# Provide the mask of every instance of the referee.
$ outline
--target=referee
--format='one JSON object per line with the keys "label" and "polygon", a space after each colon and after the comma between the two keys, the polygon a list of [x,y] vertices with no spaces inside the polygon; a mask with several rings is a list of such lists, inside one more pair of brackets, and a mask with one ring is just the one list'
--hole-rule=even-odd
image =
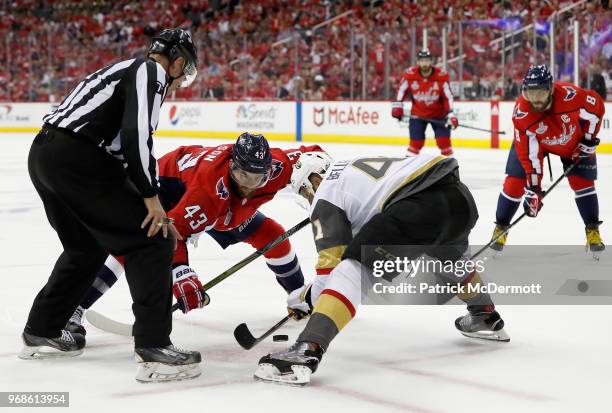
{"label": "referee", "polygon": [[[192,377],[199,375],[200,353],[176,349],[170,342],[172,289],[171,264],[176,237],[180,237],[159,201],[157,162],[154,156],[152,135],[157,126],[160,107],[166,96],[178,87],[190,86],[196,75],[196,50],[188,31],[181,29],[168,29],[153,38],[147,57],[125,60],[103,68],[88,76],[77,85],[55,110],[45,116],[42,129],[35,138],[29,153],[28,166],[30,177],[43,203],[47,217],[62,243],[63,252],[58,259],[46,284],[35,298],[22,336],[25,346],[19,357],[25,359],[80,355],[85,345],[85,336],[62,329],[94,280],[96,272],[103,264],[109,253],[125,257],[126,276],[133,301],[135,347],[137,360],[146,363],[149,369],[157,363],[175,367],[179,365],[184,374],[186,365],[193,365]],[[176,379],[170,374],[161,378],[167,380]],[[151,373],[149,378],[164,375]]]}

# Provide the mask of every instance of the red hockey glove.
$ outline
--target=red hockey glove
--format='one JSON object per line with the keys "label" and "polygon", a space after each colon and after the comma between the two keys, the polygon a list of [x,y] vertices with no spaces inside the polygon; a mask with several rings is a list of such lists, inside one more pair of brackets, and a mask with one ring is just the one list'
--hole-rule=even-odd
{"label": "red hockey glove", "polygon": [[531,217],[536,217],[543,205],[542,200],[544,193],[539,186],[530,186],[525,188],[525,192],[524,197],[523,206],[526,214]]}
{"label": "red hockey glove", "polygon": [[448,116],[446,123],[446,127],[450,127],[453,131],[455,129],[459,126],[458,119],[454,116],[450,116],[449,118]]}
{"label": "red hockey glove", "polygon": [[209,304],[210,298],[204,290],[194,270],[185,265],[179,265],[173,269],[173,278],[174,282],[173,289],[173,293],[177,300],[180,310],[185,313],[197,308],[201,308]]}
{"label": "red hockey glove", "polygon": [[600,141],[598,138],[596,138],[589,140],[583,139],[576,147],[571,155],[571,159],[576,162],[583,160],[589,159],[595,155],[596,148]]}
{"label": "red hockey glove", "polygon": [[404,115],[403,107],[403,103],[401,102],[394,102],[392,105],[392,117],[399,119],[397,120],[402,120],[402,119]]}

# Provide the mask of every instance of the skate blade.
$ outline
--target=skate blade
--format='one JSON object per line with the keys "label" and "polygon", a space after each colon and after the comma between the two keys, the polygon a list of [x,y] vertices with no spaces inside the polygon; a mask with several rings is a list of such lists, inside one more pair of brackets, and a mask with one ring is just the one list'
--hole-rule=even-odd
{"label": "skate blade", "polygon": [[590,246],[588,245],[587,244],[586,249],[587,253],[591,253],[590,254],[595,261],[599,261],[601,256],[601,255],[605,249],[605,245],[601,244],[595,244]]}
{"label": "skate blade", "polygon": [[60,358],[75,357],[80,355],[83,353],[83,349],[71,351],[61,351],[52,347],[48,346],[25,346],[18,355],[19,358],[24,360],[47,359]]}
{"label": "skate blade", "polygon": [[258,366],[258,368],[254,374],[254,379],[258,381],[285,385],[302,387],[310,383],[310,379],[312,372],[308,367],[299,365],[291,365],[292,373],[286,373],[282,374],[274,365],[267,363],[263,363]]}
{"label": "skate blade", "polygon": [[590,253],[594,261],[599,261],[602,254],[603,250],[591,250]]}
{"label": "skate blade", "polygon": [[479,339],[492,341],[509,342],[510,338],[508,334],[503,329],[496,331],[489,331],[469,332],[459,331],[466,337]]}
{"label": "skate blade", "polygon": [[199,363],[180,365],[176,366],[153,362],[140,362],[136,376],[136,381],[143,383],[152,383],[176,381],[189,380],[201,376],[201,369]]}

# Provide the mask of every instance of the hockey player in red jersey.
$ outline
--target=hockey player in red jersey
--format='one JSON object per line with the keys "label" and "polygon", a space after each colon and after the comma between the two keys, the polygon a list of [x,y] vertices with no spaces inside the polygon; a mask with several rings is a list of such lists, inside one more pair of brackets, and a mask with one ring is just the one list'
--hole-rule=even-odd
{"label": "hockey player in red jersey", "polygon": [[[419,154],[424,144],[426,127],[429,122],[434,130],[437,145],[442,155],[451,156],[453,152],[450,137],[450,130],[458,127],[458,121],[453,111],[453,98],[449,82],[449,76],[444,70],[434,67],[431,52],[425,48],[418,53],[416,66],[408,68],[402,75],[396,101],[392,105],[392,116],[400,120],[404,117],[403,101],[409,97],[412,102],[409,125],[410,143],[406,155],[411,156]],[[431,122],[427,119],[433,119],[440,122]]]}
{"label": "hockey player in red jersey", "polygon": [[[234,144],[227,144],[214,147],[190,146],[181,147],[163,156],[159,161],[159,193],[162,204],[183,239],[178,241],[173,261],[173,291],[181,310],[185,312],[208,305],[209,299],[196,274],[189,264],[187,244],[196,242],[198,237],[205,232],[217,241],[222,248],[238,242],[246,242],[258,250],[286,232],[281,225],[257,210],[261,205],[269,201],[290,182],[294,164],[303,152],[322,150],[318,145],[291,150],[271,149],[263,136],[243,133]],[[288,293],[304,285],[304,278],[296,255],[289,241],[285,241],[264,254],[269,268],[275,273],[278,282]],[[83,332],[82,315],[116,280],[123,271],[121,257],[110,256],[98,273],[96,281],[69,322],[68,329]]]}
{"label": "hockey player in red jersey", "polygon": [[513,120],[515,131],[514,141],[507,160],[506,169],[507,176],[498,199],[495,228],[493,238],[499,238],[491,247],[501,252],[507,239],[507,233],[498,237],[506,230],[524,195],[524,207],[528,216],[535,217],[543,205],[541,183],[543,172],[544,156],[551,154],[559,156],[565,170],[575,163],[567,178],[570,186],[575,191],[575,200],[580,214],[584,222],[588,248],[595,256],[605,248],[599,232],[599,206],[594,182],[597,177],[596,147],[600,141],[597,137],[605,110],[604,103],[599,95],[593,91],[583,89],[572,84],[563,82],[553,82],[551,73],[545,65],[530,67],[524,79],[522,96],[518,99],[513,112]]}

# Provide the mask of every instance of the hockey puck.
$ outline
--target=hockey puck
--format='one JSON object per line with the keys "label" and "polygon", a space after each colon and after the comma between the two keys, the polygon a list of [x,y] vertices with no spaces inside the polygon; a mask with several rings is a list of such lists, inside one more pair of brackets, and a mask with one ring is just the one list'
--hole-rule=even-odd
{"label": "hockey puck", "polygon": [[284,342],[289,340],[288,335],[274,335],[273,337],[273,341],[276,342]]}

